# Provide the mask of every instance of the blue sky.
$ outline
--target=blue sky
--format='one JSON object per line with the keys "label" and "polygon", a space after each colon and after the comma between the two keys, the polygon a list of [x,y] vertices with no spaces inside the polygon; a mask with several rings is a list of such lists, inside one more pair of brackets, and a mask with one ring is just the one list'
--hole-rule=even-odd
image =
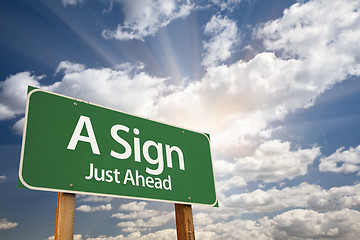
{"label": "blue sky", "polygon": [[[89,0],[17,1],[4,0],[0,2],[0,166],[0,239],[53,239],[56,210],[56,193],[17,189],[17,181],[27,84],[134,114],[211,134],[213,162],[220,208],[193,206],[196,237],[200,239],[354,239],[359,235],[360,176],[360,107],[360,28],[359,1],[352,0],[268,1],[253,0],[201,1]],[[157,202],[77,195],[76,201],[74,239],[175,239],[174,204]]]}

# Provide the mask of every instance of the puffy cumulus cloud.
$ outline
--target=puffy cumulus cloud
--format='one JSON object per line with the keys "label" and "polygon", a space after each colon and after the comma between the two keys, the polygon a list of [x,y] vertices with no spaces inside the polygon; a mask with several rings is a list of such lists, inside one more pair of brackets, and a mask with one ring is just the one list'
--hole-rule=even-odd
{"label": "puffy cumulus cloud", "polygon": [[[360,196],[359,192],[360,188],[360,184],[349,186],[336,187],[326,190],[317,185],[305,183],[301,183],[300,185],[281,189],[273,188],[265,191],[260,189],[247,193],[233,194],[226,198],[221,202],[225,208],[229,208],[241,213],[247,212],[251,213],[258,212],[270,212],[279,211],[290,208],[309,208],[318,211],[329,211],[340,210],[346,208],[360,208]],[[212,214],[207,217],[211,218]]]}
{"label": "puffy cumulus cloud", "polygon": [[122,230],[126,232],[143,231],[149,231],[150,228],[159,227],[163,225],[172,219],[173,221],[175,216],[173,212],[163,212],[159,214],[159,215],[151,217],[148,219],[138,219],[134,221],[123,221],[118,223],[117,226],[122,228]]}
{"label": "puffy cumulus cloud", "polygon": [[123,204],[119,207],[119,211],[125,211],[130,213],[117,213],[112,215],[111,217],[123,220],[130,219],[130,221],[121,221],[116,225],[121,228],[125,232],[137,232],[148,231],[152,228],[161,226],[168,222],[169,220],[174,219],[174,212],[162,212],[154,210],[146,209],[147,202],[138,202],[134,201],[127,204]]}
{"label": "puffy cumulus cloud", "polygon": [[4,175],[0,175],[0,182],[3,181],[4,181],[8,178]]}
{"label": "puffy cumulus cloud", "polygon": [[62,61],[58,66],[55,73],[56,74],[62,71],[66,74],[80,72],[84,71],[86,69],[84,65],[82,64],[74,63],[67,61]]}
{"label": "puffy cumulus cloud", "polygon": [[131,202],[127,204],[122,204],[119,208],[120,211],[132,211],[136,212],[140,211],[144,211],[147,204],[146,202],[139,202],[133,201],[135,202]]}
{"label": "puffy cumulus cloud", "polygon": [[73,236],[73,240],[82,240],[82,235],[80,234],[76,234]]}
{"label": "puffy cumulus cloud", "polygon": [[[298,74],[299,78],[303,79],[310,77],[309,87],[312,88],[320,87],[318,91],[322,91],[327,88],[330,84],[343,79],[348,75],[360,75],[360,69],[359,61],[360,57],[360,50],[354,46],[360,41],[360,17],[358,13],[360,6],[359,1],[349,0],[338,0],[334,1],[330,4],[325,0],[316,0],[303,3],[297,3],[284,11],[283,17],[266,23],[258,29],[257,36],[264,39],[265,47],[269,50],[274,51],[278,51],[280,55],[286,58],[293,58],[301,60],[304,64]],[[319,82],[323,82],[319,87]]]}
{"label": "puffy cumulus cloud", "polygon": [[[128,64],[124,64],[113,69],[109,68],[87,68],[83,65],[64,61],[59,64],[56,73],[63,72],[64,75],[62,80],[51,85],[41,85],[40,80],[45,76],[35,76],[28,72],[22,72],[10,76],[4,81],[0,83],[0,120],[12,119],[25,113],[27,85],[29,85],[64,94],[73,97],[129,112],[141,115],[149,115],[153,110],[156,103],[165,90],[169,91],[165,83],[166,79],[153,77],[141,71],[141,66],[132,66]],[[16,133],[22,134],[24,119],[20,119],[13,127]]]}
{"label": "puffy cumulus cloud", "polygon": [[[309,209],[320,212],[340,211],[343,209],[359,209],[360,205],[360,183],[352,186],[335,187],[327,190],[318,185],[308,183],[304,182],[297,186],[281,188],[282,189],[275,188],[264,190],[258,189],[254,191],[239,194],[233,193],[228,196],[223,195],[220,200],[220,209],[211,209],[199,206],[194,206],[194,222],[196,226],[196,230],[209,231],[207,226],[216,225],[218,226],[230,222],[234,219],[240,220],[244,213],[252,214],[276,212],[282,212],[289,209],[300,208]],[[260,221],[252,224],[261,227],[266,227],[265,223]],[[218,230],[213,232],[219,234]],[[255,231],[260,231],[259,228]],[[220,237],[218,239],[224,239]]]}
{"label": "puffy cumulus cloud", "polygon": [[198,213],[193,216],[194,225],[197,226],[205,226],[210,224],[214,224],[212,223],[214,222],[211,216],[208,215],[210,214],[204,213]]}
{"label": "puffy cumulus cloud", "polygon": [[360,232],[359,228],[360,212],[353,210],[345,209],[323,213],[312,210],[295,209],[278,215],[271,219],[267,217],[262,218],[256,221],[252,220],[245,220],[237,219],[225,222],[222,222],[199,227],[194,231],[201,234],[205,234],[212,237],[208,239],[230,239],[228,240],[255,239],[269,240],[276,239],[280,240],[321,239],[356,239]]}
{"label": "puffy cumulus cloud", "polygon": [[295,60],[283,60],[278,58],[272,53],[261,53],[249,62],[240,61],[229,66],[224,65],[207,69],[207,73],[200,81],[191,83],[180,91],[176,91],[160,99],[157,105],[156,117],[170,120],[179,124],[192,127],[216,135],[212,140],[216,149],[227,153],[235,151],[242,145],[247,145],[251,143],[251,136],[269,137],[270,133],[266,128],[270,121],[282,119],[289,110],[295,110],[307,104],[309,100],[305,95],[306,87],[293,87],[296,73],[300,63]]}
{"label": "puffy cumulus cloud", "polygon": [[270,220],[264,218],[261,223],[270,229],[273,239],[291,239],[295,240],[300,239],[338,239],[347,240],[359,238],[360,230],[360,212],[353,210],[345,209],[337,211],[321,213],[311,210],[295,209],[279,215]]}
{"label": "puffy cumulus cloud", "polygon": [[151,112],[158,98],[162,96],[162,92],[166,89],[165,79],[153,77],[141,71],[137,68],[129,65],[124,65],[118,68],[100,68],[98,69],[90,68],[74,63],[66,62],[59,63],[58,71],[64,70],[64,76],[61,82],[57,82],[50,86],[44,86],[44,88],[54,92],[65,93],[71,96],[121,110],[134,113],[147,115]]}
{"label": "puffy cumulus cloud", "polygon": [[[216,189],[218,193],[218,197],[219,195],[222,199],[224,193],[228,190],[232,189],[233,190],[237,188],[242,187],[247,185],[247,183],[242,176],[235,175],[225,180],[220,180],[216,182]],[[230,164],[222,164],[225,162],[223,161],[216,161],[214,165],[216,171],[218,168],[216,167],[223,165],[225,165],[226,166]],[[228,168],[226,171],[226,174],[231,174],[231,171],[228,171],[232,168]],[[223,167],[222,169],[224,170],[225,168]]]}
{"label": "puffy cumulus cloud", "polygon": [[156,231],[158,232],[151,233],[144,235],[139,235],[137,239],[141,239],[157,240],[157,239],[162,240],[171,240],[176,238],[176,231],[173,229],[163,229],[165,230]]}
{"label": "puffy cumulus cloud", "polygon": [[22,72],[14,75],[11,75],[5,79],[5,81],[0,82],[0,120],[4,120],[11,119],[15,117],[20,114],[24,113],[27,98],[26,94],[28,85],[31,85],[37,87],[41,86],[39,82],[44,76],[35,76],[28,72]]}
{"label": "puffy cumulus cloud", "polygon": [[260,145],[256,150],[254,155],[249,157],[240,158],[236,160],[236,167],[235,171],[245,178],[247,180],[261,180],[265,182],[276,182],[285,179],[292,179],[297,176],[306,174],[308,165],[312,164],[315,159],[320,153],[320,148],[314,147],[311,149],[298,149],[295,151],[290,151],[290,142],[281,142],[278,140],[271,140]]}
{"label": "puffy cumulus cloud", "polygon": [[320,159],[319,170],[323,172],[349,173],[358,172],[358,176],[360,174],[359,169],[360,171],[360,145],[355,148],[350,147],[348,150],[344,150],[344,146],[336,150],[336,152],[331,155],[327,157],[323,157]]}
{"label": "puffy cumulus cloud", "polygon": [[20,135],[22,135],[24,127],[25,122],[25,118],[23,117],[24,118],[19,118],[21,119],[17,121],[11,128],[15,134]]}
{"label": "puffy cumulus cloud", "polygon": [[193,5],[187,0],[153,0],[149,1],[147,0],[135,0],[129,1],[117,0],[116,2],[121,3],[123,7],[125,16],[125,20],[123,24],[119,24],[115,30],[104,30],[102,34],[104,38],[112,38],[122,40],[127,40],[136,39],[143,40],[144,37],[151,35],[155,35],[158,30],[168,25],[173,20],[187,16],[193,8]]}
{"label": "puffy cumulus cloud", "polygon": [[203,57],[202,63],[205,67],[216,66],[230,57],[232,53],[232,48],[239,42],[238,35],[238,29],[236,23],[226,17],[217,16],[213,16],[209,22],[205,26],[204,33],[210,36],[209,40],[203,43],[203,46],[205,50],[204,59]]}
{"label": "puffy cumulus cloud", "polygon": [[[222,176],[231,175],[242,176],[238,179],[238,183],[242,183],[243,186],[242,179],[247,182],[261,180],[266,183],[271,182],[278,182],[285,179],[292,179],[298,176],[306,174],[308,166],[320,155],[320,148],[316,147],[309,149],[299,149],[291,151],[289,142],[282,142],[278,140],[271,140],[260,145],[255,151],[254,155],[236,159],[234,162],[221,161],[215,162],[215,172]],[[228,181],[232,182],[234,178],[230,178]],[[228,170],[232,168],[232,172]],[[222,165],[226,167],[221,167]]]}
{"label": "puffy cumulus cloud", "polygon": [[0,229],[5,229],[3,230],[14,228],[18,226],[18,223],[13,222],[9,222],[6,218],[2,218],[1,220],[0,218]]}
{"label": "puffy cumulus cloud", "polygon": [[[156,110],[156,117],[194,128],[217,135],[212,140],[217,151],[226,154],[232,153],[239,154],[240,146],[251,145],[254,138],[270,138],[272,129],[268,126],[272,121],[283,120],[286,115],[299,109],[311,106],[318,96],[337,82],[345,79],[347,75],[346,71],[341,71],[341,74],[333,74],[334,68],[330,71],[323,70],[327,65],[326,60],[323,61],[324,66],[301,59],[283,59],[278,57],[272,52],[264,52],[258,54],[248,62],[240,61],[228,66],[224,65],[208,68],[207,72],[200,81],[191,83],[182,89],[159,99]],[[329,59],[333,56],[325,56],[324,59]],[[317,68],[310,72],[309,67]]]}
{"label": "puffy cumulus cloud", "polygon": [[209,239],[230,239],[228,240],[250,239],[269,240],[271,239],[268,235],[267,231],[260,224],[255,221],[249,220],[243,220],[238,219],[230,221],[211,224],[198,229],[200,230],[194,229],[197,237],[198,233],[213,237]]}
{"label": "puffy cumulus cloud", "polygon": [[338,210],[344,208],[360,208],[360,183],[353,186],[349,186],[335,187],[328,190],[316,191],[309,195],[308,204],[309,208],[314,209],[319,211],[323,211]]}
{"label": "puffy cumulus cloud", "polygon": [[76,208],[76,210],[84,212],[89,212],[106,211],[110,211],[112,208],[111,204],[105,204],[107,205],[92,206],[86,205],[82,205]]}
{"label": "puffy cumulus cloud", "polygon": [[277,211],[288,208],[293,207],[308,207],[308,201],[311,195],[316,192],[320,192],[322,190],[319,186],[302,183],[301,185],[289,188],[285,188],[280,190],[275,188],[265,191],[258,189],[250,193],[234,194],[224,200],[224,204],[229,207],[236,207],[239,211],[244,212],[270,212]]}

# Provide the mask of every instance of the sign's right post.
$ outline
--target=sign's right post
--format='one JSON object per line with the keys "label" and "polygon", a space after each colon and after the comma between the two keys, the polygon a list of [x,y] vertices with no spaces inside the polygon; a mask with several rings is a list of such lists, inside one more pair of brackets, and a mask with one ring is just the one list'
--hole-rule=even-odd
{"label": "sign's right post", "polygon": [[177,232],[177,239],[180,240],[195,240],[195,236],[193,220],[192,209],[191,205],[181,204],[179,204],[175,203],[176,226]]}

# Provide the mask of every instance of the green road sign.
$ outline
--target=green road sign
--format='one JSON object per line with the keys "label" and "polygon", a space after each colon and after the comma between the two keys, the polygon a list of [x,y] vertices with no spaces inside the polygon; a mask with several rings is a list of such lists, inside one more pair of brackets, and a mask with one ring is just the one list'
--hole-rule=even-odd
{"label": "green road sign", "polygon": [[206,134],[200,133],[135,116],[111,109],[39,89],[33,89],[28,95],[26,115],[19,172],[19,180],[28,189],[62,192],[79,193],[168,201],[177,203],[215,205],[217,201],[211,156],[209,139]]}

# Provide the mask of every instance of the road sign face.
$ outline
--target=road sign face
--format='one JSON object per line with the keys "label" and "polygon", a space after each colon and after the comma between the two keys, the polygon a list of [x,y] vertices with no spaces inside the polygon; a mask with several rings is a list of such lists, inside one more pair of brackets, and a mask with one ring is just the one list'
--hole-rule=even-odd
{"label": "road sign face", "polygon": [[217,201],[211,156],[209,139],[208,135],[146,119],[72,98],[37,89],[29,92],[28,97],[19,174],[19,180],[28,189],[62,192],[80,193],[165,201],[189,204],[196,204],[215,205]]}

